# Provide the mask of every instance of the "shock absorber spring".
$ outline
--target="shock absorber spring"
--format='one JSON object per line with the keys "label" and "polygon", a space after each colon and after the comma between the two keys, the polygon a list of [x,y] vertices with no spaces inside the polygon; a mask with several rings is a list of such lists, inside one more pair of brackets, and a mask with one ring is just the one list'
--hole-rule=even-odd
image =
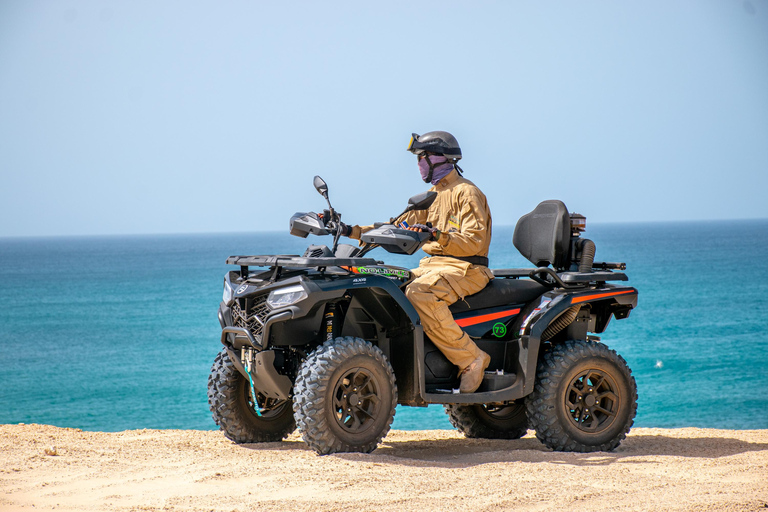
{"label": "shock absorber spring", "polygon": [[326,311],[324,317],[325,321],[326,333],[326,341],[332,340],[335,338],[336,330],[336,303],[328,303],[326,306]]}

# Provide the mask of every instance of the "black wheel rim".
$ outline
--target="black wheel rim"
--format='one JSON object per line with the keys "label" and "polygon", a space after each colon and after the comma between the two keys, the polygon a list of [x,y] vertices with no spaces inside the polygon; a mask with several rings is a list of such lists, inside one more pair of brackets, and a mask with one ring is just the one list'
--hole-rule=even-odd
{"label": "black wheel rim", "polygon": [[343,376],[338,380],[333,393],[333,400],[334,416],[339,426],[345,431],[351,433],[361,433],[368,429],[375,421],[378,415],[381,403],[379,395],[379,387],[373,373],[363,368],[354,368],[345,372]]}
{"label": "black wheel rim", "polygon": [[249,384],[247,382],[244,387],[244,399],[248,406],[249,412],[258,418],[269,420],[281,415],[288,404],[288,400],[281,400],[267,397],[260,392],[256,391],[258,402],[258,413],[257,406],[254,402]]}
{"label": "black wheel rim", "polygon": [[582,431],[590,433],[599,433],[607,429],[613,422],[619,410],[620,404],[620,398],[617,385],[611,376],[603,371],[591,369],[581,372],[570,382],[565,395],[564,405],[568,416],[572,424]]}
{"label": "black wheel rim", "polygon": [[483,404],[482,407],[484,413],[491,418],[501,421],[510,420],[524,411],[524,405],[518,404],[497,405],[493,404]]}

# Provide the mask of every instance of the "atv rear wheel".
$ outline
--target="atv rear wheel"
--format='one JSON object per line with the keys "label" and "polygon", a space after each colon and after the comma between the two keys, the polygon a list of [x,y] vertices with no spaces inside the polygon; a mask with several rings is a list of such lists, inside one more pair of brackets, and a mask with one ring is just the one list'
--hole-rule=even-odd
{"label": "atv rear wheel", "polygon": [[262,395],[256,389],[260,415],[257,414],[251,395],[250,383],[234,366],[226,350],[222,349],[214,361],[208,381],[208,402],[214,420],[226,437],[237,443],[279,442],[295,430],[296,426],[289,401],[272,399]]}
{"label": "atv rear wheel", "polygon": [[521,401],[503,405],[484,404],[472,405],[446,404],[444,409],[449,416],[451,424],[469,438],[506,439],[519,439],[527,433],[528,423],[525,404]]}
{"label": "atv rear wheel", "polygon": [[525,399],[531,428],[535,429],[537,438],[544,444],[554,450],[579,452],[608,451],[615,449],[626,436],[632,426],[637,406],[636,384],[629,368],[623,358],[601,343],[571,340],[556,346],[549,352],[544,353],[538,367],[534,391]]}
{"label": "atv rear wheel", "polygon": [[379,348],[359,338],[345,337],[328,341],[311,353],[300,367],[294,388],[294,401],[293,408],[296,422],[305,442],[320,455],[341,452],[372,452],[388,432],[394,417],[397,393],[393,370]]}

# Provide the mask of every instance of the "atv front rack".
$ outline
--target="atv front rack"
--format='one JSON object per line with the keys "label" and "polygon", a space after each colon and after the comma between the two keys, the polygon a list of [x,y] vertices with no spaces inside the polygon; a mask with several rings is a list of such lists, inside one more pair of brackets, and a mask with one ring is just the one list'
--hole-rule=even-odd
{"label": "atv front rack", "polygon": [[304,257],[296,255],[264,255],[244,256],[231,256],[226,260],[226,264],[240,266],[241,268],[241,275],[248,276],[248,267],[270,267],[276,269],[284,267],[297,268],[305,268],[310,267],[324,269],[328,267],[349,266],[365,266],[378,264],[377,260],[370,258],[348,258],[326,257]]}

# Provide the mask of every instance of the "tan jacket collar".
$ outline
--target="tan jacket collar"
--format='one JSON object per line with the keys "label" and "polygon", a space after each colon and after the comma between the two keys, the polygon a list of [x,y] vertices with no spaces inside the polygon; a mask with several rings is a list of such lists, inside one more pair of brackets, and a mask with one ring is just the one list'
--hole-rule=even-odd
{"label": "tan jacket collar", "polygon": [[439,181],[434,187],[440,189],[445,188],[454,183],[459,177],[458,171],[454,168],[450,173]]}

